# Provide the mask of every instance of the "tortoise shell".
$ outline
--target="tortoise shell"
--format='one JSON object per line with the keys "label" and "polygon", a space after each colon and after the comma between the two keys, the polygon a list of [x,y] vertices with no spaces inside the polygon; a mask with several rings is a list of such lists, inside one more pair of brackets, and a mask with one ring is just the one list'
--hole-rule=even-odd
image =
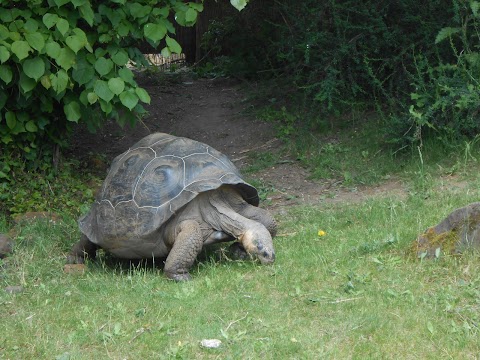
{"label": "tortoise shell", "polygon": [[139,141],[128,150],[115,158],[96,200],[87,214],[79,220],[80,229],[93,243],[110,250],[125,246],[131,247],[140,241],[144,244],[157,242],[162,226],[200,193],[217,189],[221,186],[227,184],[235,186],[246,201],[256,207],[260,201],[256,189],[244,181],[235,165],[223,154],[205,144],[189,139],[156,132]]}

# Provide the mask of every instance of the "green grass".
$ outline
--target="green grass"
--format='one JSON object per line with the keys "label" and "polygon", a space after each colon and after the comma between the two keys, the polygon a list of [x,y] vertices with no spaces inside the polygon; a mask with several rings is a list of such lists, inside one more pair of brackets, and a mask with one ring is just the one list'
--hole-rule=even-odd
{"label": "green grass", "polygon": [[[280,222],[280,234],[276,239],[277,262],[269,268],[253,263],[223,260],[215,253],[210,254],[193,268],[193,280],[187,284],[167,281],[160,268],[144,265],[128,268],[103,257],[89,265],[85,275],[63,274],[64,256],[78,235],[74,219],[55,225],[43,222],[19,225],[15,254],[3,261],[4,269],[0,275],[1,287],[23,285],[24,291],[18,294],[0,293],[1,314],[0,329],[0,358],[21,359],[136,359],[140,358],[215,359],[233,359],[392,358],[458,359],[477,357],[480,352],[480,254],[472,252],[460,257],[441,256],[437,261],[420,261],[408,256],[408,250],[417,234],[440,220],[455,208],[480,199],[477,176],[466,189],[445,191],[438,188],[438,182],[432,181],[430,198],[414,195],[402,200],[394,198],[372,199],[360,204],[293,208]],[[217,349],[205,349],[200,346],[201,339],[221,339],[222,345]],[[318,230],[325,230],[326,236],[318,237]]]}

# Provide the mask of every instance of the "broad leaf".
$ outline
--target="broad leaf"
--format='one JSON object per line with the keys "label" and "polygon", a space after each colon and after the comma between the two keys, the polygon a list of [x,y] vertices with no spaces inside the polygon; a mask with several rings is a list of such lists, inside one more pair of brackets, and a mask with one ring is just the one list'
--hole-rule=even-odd
{"label": "broad leaf", "polygon": [[88,92],[87,98],[89,103],[93,105],[98,99],[99,98],[98,95],[92,92],[90,92],[89,94]]}
{"label": "broad leaf", "polygon": [[0,65],[0,80],[2,80],[5,84],[9,84],[12,81],[13,75],[12,71],[9,66],[5,65]]}
{"label": "broad leaf", "polygon": [[182,52],[182,48],[181,47],[175,39],[171,38],[168,36],[166,36],[165,41],[166,39],[166,43],[171,52],[179,54]]}
{"label": "broad leaf", "polygon": [[165,37],[165,36],[167,32],[166,26],[161,23],[157,24],[151,23],[149,23],[144,26],[144,34],[146,38],[156,43],[158,42]]}
{"label": "broad leaf", "polygon": [[51,88],[52,87],[51,80],[49,75],[45,75],[41,77],[40,81],[41,83],[47,90]]}
{"label": "broad leaf", "polygon": [[10,53],[6,47],[4,46],[0,46],[0,64],[6,62],[10,57]]}
{"label": "broad leaf", "polygon": [[24,58],[28,57],[28,53],[32,50],[28,42],[24,41],[16,41],[12,43],[11,48],[12,53],[13,53],[17,56],[19,60],[23,60]]}
{"label": "broad leaf", "polygon": [[185,20],[190,26],[190,24],[194,24],[197,18],[198,13],[197,12],[197,11],[191,8],[189,8],[185,13]]}
{"label": "broad leaf", "polygon": [[245,0],[230,0],[231,4],[238,10],[240,11],[244,9],[247,4],[247,1]]}
{"label": "broad leaf", "polygon": [[67,72],[62,69],[57,72],[57,74],[51,74],[51,81],[52,87],[55,91],[58,95],[59,94],[66,90],[67,87],[69,82],[69,78]]}
{"label": "broad leaf", "polygon": [[14,112],[10,111],[8,111],[7,113],[6,111],[5,117],[8,128],[12,130],[16,127],[16,116]]}
{"label": "broad leaf", "polygon": [[60,18],[56,23],[56,27],[59,32],[64,36],[67,32],[69,29],[69,23],[67,20]]}
{"label": "broad leaf", "polygon": [[91,26],[93,26],[94,20],[94,13],[89,3],[87,3],[79,7],[80,12],[84,20]]}
{"label": "broad leaf", "polygon": [[90,64],[84,59],[78,61],[74,68],[72,72],[72,77],[79,85],[83,85],[87,83],[93,79],[95,75],[95,71],[91,64]]}
{"label": "broad leaf", "polygon": [[71,50],[68,48],[62,48],[60,51],[58,56],[55,60],[57,64],[61,67],[66,70],[68,70],[74,65],[75,61],[75,53]]}
{"label": "broad leaf", "polygon": [[27,93],[34,89],[37,83],[36,81],[26,75],[25,73],[21,72],[20,74],[19,81],[18,83],[20,88],[22,89],[23,93]]}
{"label": "broad leaf", "polygon": [[115,78],[111,78],[108,82],[109,89],[116,95],[117,95],[121,94],[124,90],[125,88],[125,83],[121,78],[117,77]]}
{"label": "broad leaf", "polygon": [[78,51],[84,47],[86,43],[85,39],[77,35],[70,35],[72,36],[68,36],[65,41],[69,48],[74,51],[75,54],[79,52]]}
{"label": "broad leaf", "polygon": [[45,26],[49,29],[55,25],[59,19],[58,15],[56,14],[46,13],[43,17],[43,19],[42,19]]}
{"label": "broad leaf", "polygon": [[107,82],[102,80],[97,80],[95,83],[94,87],[94,91],[98,96],[99,98],[105,100],[103,101],[109,102],[114,96],[114,94],[110,89]]}
{"label": "broad leaf", "polygon": [[148,93],[145,89],[138,87],[136,89],[135,87],[135,92],[141,101],[150,105],[151,99]]}
{"label": "broad leaf", "polygon": [[138,101],[138,97],[133,91],[129,90],[130,91],[126,91],[119,95],[120,100],[122,104],[130,110],[131,110],[137,105]]}
{"label": "broad leaf", "polygon": [[34,133],[38,131],[38,128],[33,120],[29,120],[25,125],[25,129],[29,132],[30,132]]}
{"label": "broad leaf", "polygon": [[112,60],[111,59],[107,59],[103,57],[101,57],[96,61],[94,66],[96,71],[102,76],[106,75],[112,70],[114,65]]}
{"label": "broad leaf", "polygon": [[126,82],[132,85],[136,85],[136,83],[134,79],[134,75],[132,71],[130,69],[126,68],[123,68],[118,71],[119,76]]}
{"label": "broad leaf", "polygon": [[53,41],[46,43],[46,52],[48,56],[54,59],[58,58],[60,54],[61,47],[57,42]]}
{"label": "broad leaf", "polygon": [[68,121],[77,122],[81,117],[80,105],[75,101],[71,101],[71,102],[65,105],[64,108],[64,112]]}
{"label": "broad leaf", "polygon": [[114,54],[111,58],[113,62],[117,65],[122,66],[126,65],[128,63],[129,59],[128,55],[126,51],[122,49],[119,50],[119,51]]}
{"label": "broad leaf", "polygon": [[25,34],[25,38],[30,46],[34,49],[40,52],[44,47],[45,45],[45,41],[41,33],[32,33],[30,34]]}
{"label": "broad leaf", "polygon": [[26,75],[31,78],[37,81],[41,78],[40,77],[44,75],[45,71],[45,64],[42,58],[38,57],[34,57],[36,58],[25,60],[23,64],[23,70],[25,74]]}

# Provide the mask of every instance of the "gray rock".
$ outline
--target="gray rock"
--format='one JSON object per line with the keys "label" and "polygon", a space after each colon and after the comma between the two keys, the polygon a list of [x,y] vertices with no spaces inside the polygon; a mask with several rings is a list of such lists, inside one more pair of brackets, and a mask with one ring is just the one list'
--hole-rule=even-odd
{"label": "gray rock", "polygon": [[476,202],[455,210],[437,225],[429,228],[422,234],[417,239],[414,244],[417,255],[421,257],[438,257],[440,253],[449,254],[461,254],[465,249],[476,248],[480,248],[480,202]]}
{"label": "gray rock", "polygon": [[0,234],[0,259],[5,257],[13,251],[13,242],[11,239],[11,238],[4,234]]}

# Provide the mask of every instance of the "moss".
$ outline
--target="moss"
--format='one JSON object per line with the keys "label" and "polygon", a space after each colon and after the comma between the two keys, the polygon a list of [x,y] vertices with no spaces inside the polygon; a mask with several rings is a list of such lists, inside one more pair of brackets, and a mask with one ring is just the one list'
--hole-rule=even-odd
{"label": "moss", "polygon": [[450,254],[454,254],[455,252],[457,243],[460,241],[458,233],[455,228],[449,231],[438,233],[434,227],[431,227],[420,236],[415,242],[413,247],[414,253],[417,255],[427,252],[427,256],[434,256],[436,249],[440,248],[443,253]]}

